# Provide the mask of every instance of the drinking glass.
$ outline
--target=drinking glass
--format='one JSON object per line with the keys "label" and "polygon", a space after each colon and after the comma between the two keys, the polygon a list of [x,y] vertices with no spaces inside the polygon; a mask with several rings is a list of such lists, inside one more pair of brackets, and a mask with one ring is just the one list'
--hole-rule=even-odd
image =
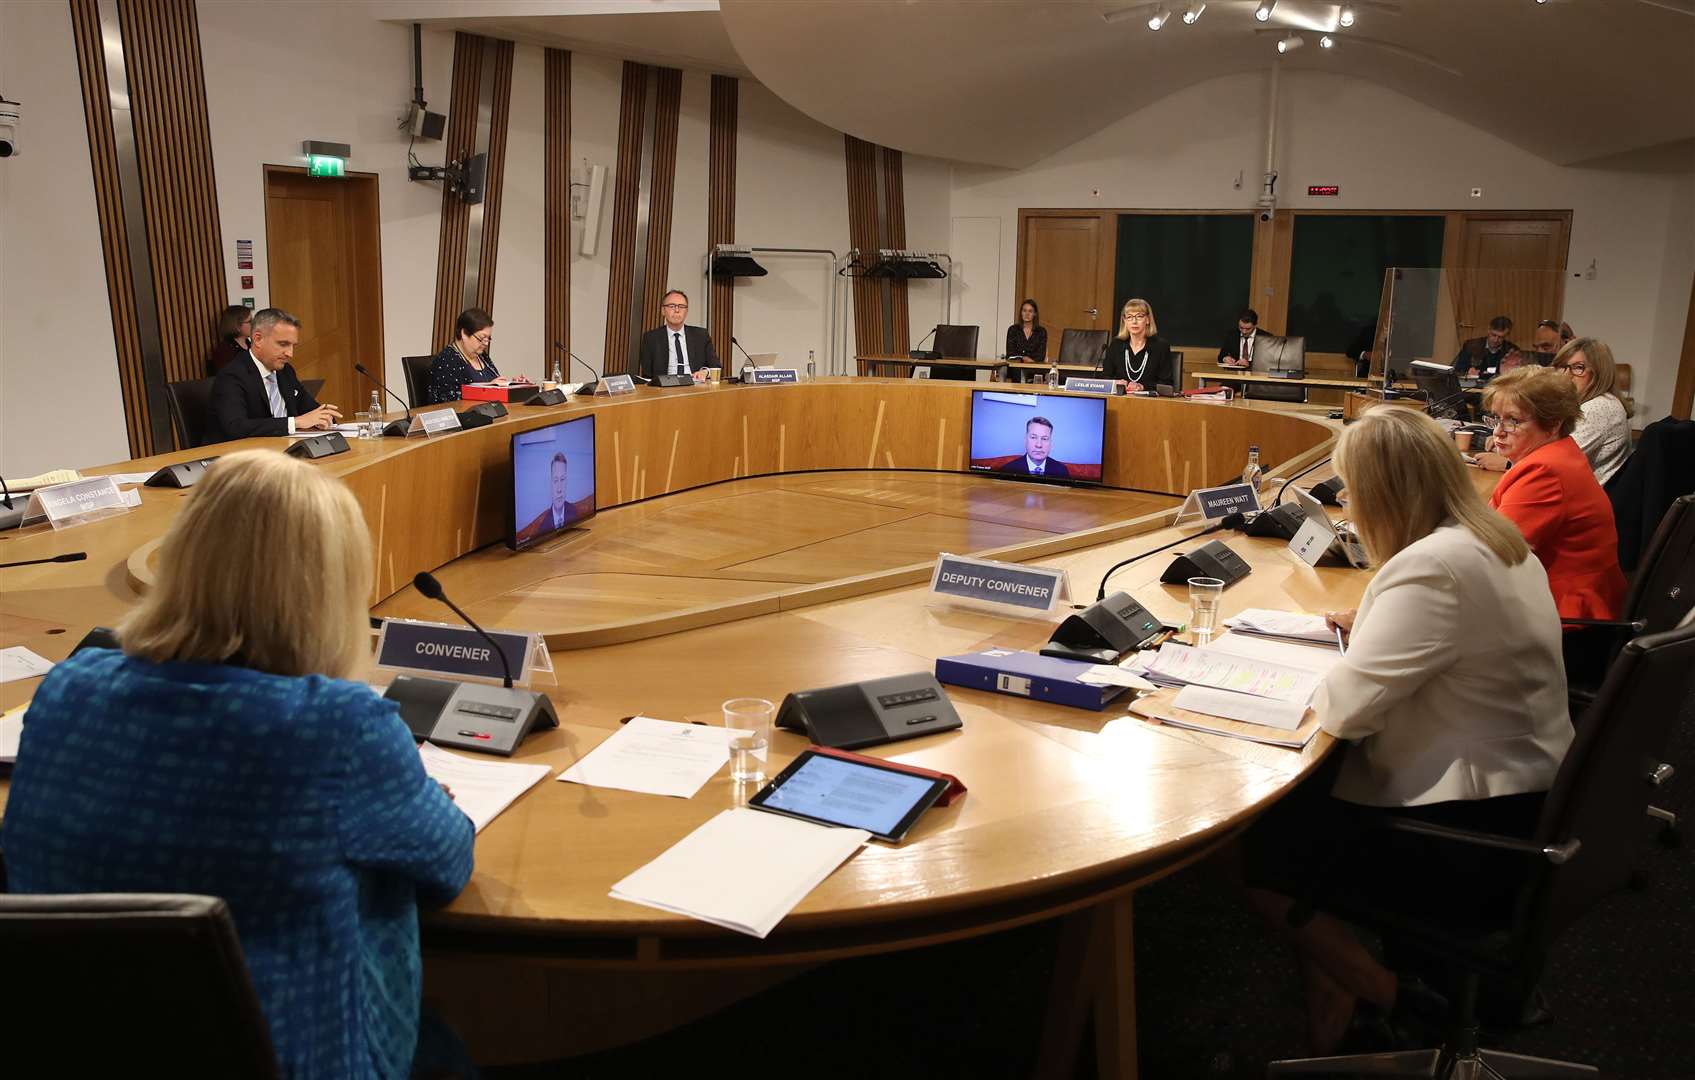
{"label": "drinking glass", "polygon": [[1216,629],[1219,606],[1224,583],[1221,579],[1201,577],[1188,578],[1191,607],[1190,629],[1194,632],[1197,644],[1203,646],[1209,643]]}
{"label": "drinking glass", "polygon": [[356,425],[355,437],[362,439],[371,438],[371,427],[368,411],[360,411],[355,414],[354,420]]}
{"label": "drinking glass", "polygon": [[771,701],[755,698],[739,698],[725,701],[722,706],[724,725],[730,730],[731,778],[737,782],[762,783],[765,778],[765,766],[775,708]]}
{"label": "drinking glass", "polygon": [[379,439],[383,436],[384,420],[384,413],[378,409],[371,409],[367,415],[366,438]]}

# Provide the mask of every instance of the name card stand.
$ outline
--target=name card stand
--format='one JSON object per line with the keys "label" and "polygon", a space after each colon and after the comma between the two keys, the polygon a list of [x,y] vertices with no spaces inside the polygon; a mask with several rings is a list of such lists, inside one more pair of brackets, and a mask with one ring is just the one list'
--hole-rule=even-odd
{"label": "name card stand", "polygon": [[462,425],[459,415],[451,408],[435,410],[414,412],[411,424],[407,432],[407,436],[420,435],[427,436],[460,429]]}
{"label": "name card stand", "polygon": [[1071,601],[1068,570],[971,558],[943,552],[938,556],[930,587],[930,602],[1028,618],[1050,618],[1060,606]]}
{"label": "name card stand", "polygon": [[1121,395],[1121,385],[1115,380],[1104,378],[1069,377],[1065,379],[1062,389],[1066,391],[1108,395]]}
{"label": "name card stand", "polygon": [[755,367],[750,371],[752,384],[789,384],[798,383],[799,379],[798,369],[790,368],[761,368]]}
{"label": "name card stand", "polygon": [[1257,491],[1253,485],[1238,483],[1209,488],[1195,489],[1189,494],[1173,522],[1174,527],[1200,523],[1210,524],[1234,513],[1252,513],[1261,510]]}
{"label": "name card stand", "polygon": [[596,394],[616,395],[635,392],[635,384],[631,375],[627,374],[603,376],[596,385]]}
{"label": "name card stand", "polygon": [[55,531],[128,512],[141,504],[140,491],[123,493],[112,476],[90,478],[38,489],[31,494],[25,508],[21,525],[27,526],[46,518]]}
{"label": "name card stand", "polygon": [[[384,621],[378,633],[375,666],[378,670],[402,674],[427,674],[468,682],[503,683],[502,664],[482,635],[464,625],[396,619]],[[512,668],[514,686],[558,684],[545,639],[539,632],[488,631],[500,646]]]}

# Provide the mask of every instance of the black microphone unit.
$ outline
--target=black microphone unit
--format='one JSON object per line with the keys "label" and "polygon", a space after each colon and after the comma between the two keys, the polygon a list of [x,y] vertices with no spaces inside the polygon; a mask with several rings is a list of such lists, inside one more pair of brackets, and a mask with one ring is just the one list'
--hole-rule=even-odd
{"label": "black microphone unit", "polygon": [[144,487],[185,488],[192,486],[203,478],[207,467],[217,459],[213,457],[164,466],[158,470],[144,482]]}
{"label": "black microphone unit", "polygon": [[1195,535],[1182,537],[1176,540],[1125,559],[1109,568],[1103,576],[1097,591],[1097,603],[1106,599],[1105,585],[1110,576],[1122,568],[1141,559],[1217,531],[1225,527],[1234,520],[1236,524],[1228,527],[1237,527],[1241,519],[1241,514],[1233,514],[1228,516],[1220,523],[1212,526]]}
{"label": "black microphone unit", "polygon": [[1306,519],[1305,512],[1298,503],[1278,504],[1254,516],[1244,531],[1247,536],[1263,537],[1292,540]]}
{"label": "black microphone unit", "polygon": [[1099,664],[1113,664],[1124,653],[1144,646],[1169,628],[1127,593],[1118,591],[1081,612],[1071,615],[1063,621],[1040,651],[1041,655]]}
{"label": "black microphone unit", "polygon": [[393,421],[386,424],[383,430],[383,436],[405,437],[411,428],[412,416],[410,405],[379,380],[361,363],[355,363],[355,370],[364,376],[383,391],[400,403],[405,411],[405,419]]}
{"label": "black microphone unit", "polygon": [[486,426],[501,417],[508,415],[508,411],[502,403],[491,401],[483,401],[458,413],[462,429],[468,429]]}
{"label": "black microphone unit", "polygon": [[1339,496],[1346,487],[1339,476],[1327,479],[1316,484],[1311,489],[1311,494],[1322,504],[1328,506],[1340,506]]}
{"label": "black microphone unit", "polygon": [[1161,576],[1161,583],[1184,584],[1191,578],[1204,577],[1222,580],[1226,588],[1251,573],[1251,567],[1223,542],[1214,540],[1196,549],[1178,556]]}
{"label": "black microphone unit", "polygon": [[65,563],[87,560],[87,551],[65,553],[49,557],[11,562],[0,563],[0,569],[50,563]]}
{"label": "black microphone unit", "polygon": [[316,435],[296,440],[285,452],[291,456],[303,459],[314,460],[346,452],[350,449],[343,435],[335,430],[324,434]]}
{"label": "black microphone unit", "polygon": [[[909,358],[916,360],[942,360],[942,353],[938,349],[925,350],[921,348],[915,348],[909,351]],[[936,326],[919,341],[920,346],[936,334],[940,327]]]}
{"label": "black microphone unit", "polygon": [[741,346],[737,338],[732,336],[730,340],[735,348],[741,351],[747,362],[739,376],[739,380],[745,383],[751,380],[749,373],[750,369],[758,368],[752,357],[745,348]]}

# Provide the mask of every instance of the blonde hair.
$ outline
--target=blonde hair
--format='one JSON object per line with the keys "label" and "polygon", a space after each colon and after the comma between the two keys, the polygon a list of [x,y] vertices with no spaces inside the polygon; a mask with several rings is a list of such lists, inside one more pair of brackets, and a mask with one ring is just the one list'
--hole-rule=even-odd
{"label": "blonde hair", "polygon": [[256,450],[224,455],[211,467],[165,535],[158,553],[158,578],[154,587],[118,627],[125,653],[157,662],[238,663],[277,675],[351,677],[362,670],[370,655],[366,604],[373,576],[371,541],[362,513],[349,489],[313,467],[274,451]]}
{"label": "blonde hair", "polygon": [[1582,353],[1589,375],[1589,386],[1580,398],[1580,404],[1609,393],[1624,405],[1627,417],[1632,415],[1632,410],[1617,393],[1617,367],[1612,350],[1604,341],[1590,337],[1568,340],[1558,351],[1549,365],[1557,370],[1574,362],[1574,354]]}
{"label": "blonde hair", "polygon": [[1124,318],[1133,311],[1139,311],[1147,315],[1147,336],[1151,337],[1157,334],[1157,323],[1150,304],[1146,300],[1138,298],[1126,299],[1121,308],[1120,318],[1121,328],[1117,336],[1119,340],[1129,341],[1128,329],[1122,326]]}
{"label": "blonde hair", "polygon": [[1496,412],[1498,402],[1509,399],[1524,408],[1538,426],[1557,432],[1558,437],[1571,435],[1582,413],[1575,386],[1570,377],[1563,372],[1538,366],[1522,366],[1496,378],[1487,385],[1483,395],[1484,408]]}
{"label": "blonde hair", "polygon": [[1516,526],[1488,505],[1473,485],[1455,445],[1436,422],[1423,413],[1401,406],[1381,405],[1368,410],[1360,420],[1344,430],[1334,451],[1333,463],[1346,488],[1353,523],[1371,560],[1379,566],[1451,518],[1470,531],[1504,563],[1513,567],[1529,556],[1531,550]]}

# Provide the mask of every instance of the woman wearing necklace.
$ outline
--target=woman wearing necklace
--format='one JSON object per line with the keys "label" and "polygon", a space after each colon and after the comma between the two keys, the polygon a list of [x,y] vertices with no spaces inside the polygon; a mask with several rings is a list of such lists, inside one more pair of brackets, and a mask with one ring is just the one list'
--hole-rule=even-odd
{"label": "woman wearing necklace", "polygon": [[468,308],[459,315],[455,324],[455,339],[436,356],[429,371],[427,398],[429,403],[438,404],[460,400],[463,387],[467,383],[496,383],[502,385],[515,381],[500,376],[488,352],[493,337],[493,319],[484,309]]}
{"label": "woman wearing necklace", "polygon": [[1008,328],[1004,353],[1007,360],[1024,359],[1039,362],[1046,360],[1047,330],[1039,323],[1039,307],[1034,299],[1027,299],[1021,304],[1019,321]]}
{"label": "woman wearing necklace", "polygon": [[1164,384],[1177,389],[1170,346],[1157,336],[1157,325],[1150,305],[1144,299],[1132,298],[1124,302],[1121,311],[1121,329],[1106,351],[1104,366],[1106,376],[1125,384],[1125,392],[1133,393]]}

